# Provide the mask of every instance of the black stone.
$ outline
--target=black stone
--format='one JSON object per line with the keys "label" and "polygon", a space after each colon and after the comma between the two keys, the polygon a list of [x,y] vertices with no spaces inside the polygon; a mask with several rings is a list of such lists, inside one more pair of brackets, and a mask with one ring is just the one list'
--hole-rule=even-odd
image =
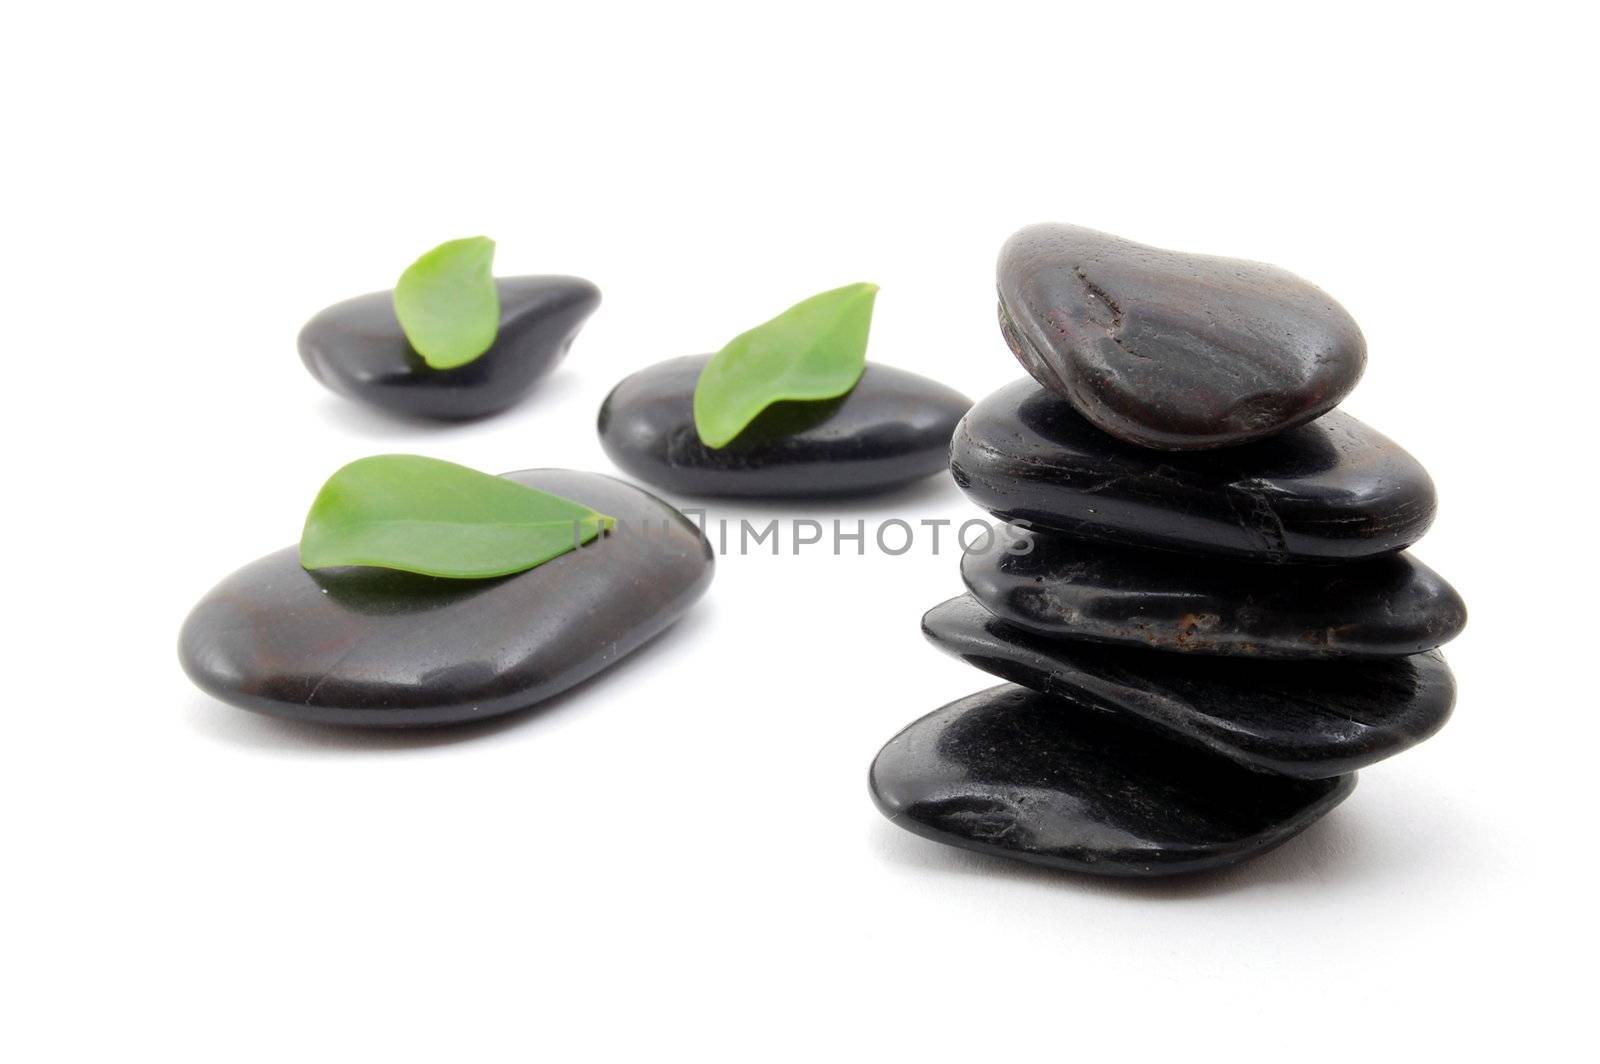
{"label": "black stone", "polygon": [[957,482],[977,504],[1006,519],[1066,534],[1273,562],[1353,560],[1396,551],[1418,539],[1431,523],[1437,506],[1433,484],[1422,466],[1400,447],[1347,414],[1336,411],[1270,439],[1223,450],[1192,453],[1155,452],[1115,440],[1092,426],[1065,401],[1025,378],[978,402],[962,421],[951,444],[951,468]]}
{"label": "black stone", "polygon": [[1198,559],[1173,552],[1041,534],[1021,534],[1002,549],[969,552],[961,562],[963,580],[979,602],[1006,621],[1046,637],[1083,639],[1191,653],[1284,658],[1408,655],[1438,647],[1461,633],[1467,619],[1464,601],[1444,579],[1406,552],[1335,566],[1273,566],[1219,559]]}
{"label": "black stone", "polygon": [[603,402],[597,425],[604,450],[620,468],[652,485],[681,494],[706,496],[817,497],[884,491],[940,472],[946,467],[951,432],[972,403],[968,398],[933,380],[887,366],[869,364],[853,390],[836,400],[776,403],[767,409],[724,449],[709,449],[698,438],[693,419],[693,394],[700,372],[712,356],[689,356],[666,361],[624,378]]}
{"label": "black stone", "polygon": [[959,596],[932,609],[923,617],[923,633],[938,647],[1004,679],[1063,699],[1062,712],[1084,712],[1084,708],[1132,715],[1161,730],[1254,769],[1302,778],[1323,778],[1347,773],[1391,756],[1431,736],[1445,724],[1453,705],[1455,688],[1451,672],[1438,651],[1393,658],[1305,662],[1242,662],[1043,638],[1004,623],[969,596]]}
{"label": "black stone", "polygon": [[444,371],[429,367],[410,345],[394,313],[391,291],[371,293],[326,308],[307,323],[297,339],[301,356],[310,373],[332,391],[398,414],[444,420],[470,419],[496,413],[521,399],[565,354],[582,325],[599,305],[600,293],[591,282],[568,276],[506,277],[496,280],[501,306],[500,330],[492,347],[472,362]]}
{"label": "black stone", "polygon": [[228,576],[196,605],[182,628],[178,654],[194,683],[221,700],[269,715],[323,723],[366,726],[437,725],[479,720],[530,707],[605,669],[669,626],[704,592],[712,577],[714,556],[696,526],[662,500],[607,476],[546,468],[507,474],[509,479],[582,502],[619,520],[617,529],[579,549],[523,573],[486,581],[443,579],[368,567],[309,572],[300,566],[295,546],[269,555]]}
{"label": "black stone", "polygon": [[1107,714],[1088,712],[1054,697],[1007,684],[974,694],[918,720],[889,742],[873,761],[869,786],[879,809],[896,824],[927,838],[975,851],[1068,870],[1120,876],[1152,876],[1214,869],[1249,859],[1291,838],[1345,798],[1355,786],[1355,775],[1305,781],[1258,772]]}
{"label": "black stone", "polygon": [[1329,412],[1354,386],[1365,368],[1365,341],[1353,318],[1326,293],[1282,269],[1255,262],[1166,251],[1072,225],[1035,225],[1014,234],[1001,251],[998,270],[1001,329],[1014,353],[1038,382],[1072,402],[1094,426],[1125,441],[1146,447],[1179,450],[1215,448],[1270,436]]}

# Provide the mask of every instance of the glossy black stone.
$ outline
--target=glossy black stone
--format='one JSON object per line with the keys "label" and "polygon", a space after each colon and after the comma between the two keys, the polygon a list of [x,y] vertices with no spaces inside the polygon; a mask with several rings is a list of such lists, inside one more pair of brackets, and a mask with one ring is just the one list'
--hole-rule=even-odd
{"label": "glossy black stone", "polygon": [[226,578],[196,605],[180,632],[179,657],[190,678],[210,695],[247,709],[297,720],[360,726],[436,725],[479,720],[527,708],[605,669],[669,626],[705,591],[713,574],[713,554],[696,526],[662,500],[607,476],[546,468],[509,474],[507,478],[579,501],[618,519],[618,528],[589,544],[526,572],[495,580],[449,580],[368,567],[308,572],[300,566],[296,546],[268,555]]}
{"label": "glossy black stone", "polygon": [[614,388],[600,409],[598,427],[603,449],[620,468],[652,485],[689,496],[822,497],[888,490],[940,472],[946,467],[950,435],[972,401],[934,380],[887,366],[869,364],[853,390],[837,400],[774,403],[724,449],[709,449],[699,440],[693,421],[693,394],[700,372],[711,356],[687,356],[661,363],[627,377]]}
{"label": "glossy black stone", "polygon": [[1268,437],[1329,412],[1355,386],[1365,366],[1365,341],[1353,318],[1326,293],[1284,270],[1257,262],[1172,252],[1071,225],[1036,225],[1017,232],[1002,248],[998,269],[1001,328],[1010,347],[1037,382],[1066,398],[1094,425],[1119,439],[1145,447],[1178,450],[1214,448]]}
{"label": "glossy black stone", "polygon": [[933,608],[923,617],[923,633],[938,647],[1004,679],[1063,699],[1062,712],[1092,709],[1132,715],[1162,731],[1254,769],[1302,778],[1323,778],[1347,773],[1391,756],[1431,736],[1446,723],[1454,702],[1455,686],[1451,672],[1438,651],[1392,658],[1305,662],[1242,662],[1043,638],[1001,621],[970,596],[960,596]]}
{"label": "glossy black stone", "polygon": [[962,558],[961,573],[970,591],[989,610],[1017,626],[1048,637],[1082,639],[1190,653],[1277,658],[1313,658],[1408,655],[1438,647],[1458,635],[1466,623],[1466,606],[1445,579],[1406,552],[1335,566],[1276,566],[1187,556],[1173,552],[1043,534],[1021,534],[1002,549],[970,552]]}
{"label": "glossy black stone", "polygon": [[575,277],[535,276],[497,279],[501,309],[501,327],[493,345],[474,361],[452,369],[434,370],[412,349],[395,315],[390,291],[371,293],[328,307],[309,321],[297,339],[301,357],[311,374],[333,391],[398,414],[444,420],[462,420],[493,414],[515,403],[564,356],[584,322],[600,304],[600,293],[592,283]]}
{"label": "glossy black stone", "polygon": [[1424,468],[1400,447],[1349,415],[1336,411],[1270,439],[1223,450],[1192,453],[1155,452],[1115,440],[1088,423],[1070,404],[1025,378],[978,402],[960,423],[951,445],[951,468],[957,482],[977,504],[1006,519],[1073,535],[1271,562],[1327,562],[1355,560],[1396,551],[1418,539],[1432,522],[1436,507],[1434,487]]}
{"label": "glossy black stone", "polygon": [[1089,712],[1051,696],[1007,684],[959,700],[911,724],[879,751],[870,771],[870,790],[881,811],[900,827],[949,845],[1058,868],[1108,875],[1152,876],[1214,869],[1249,859],[1291,838],[1345,798],[1355,786],[1355,775],[1308,781],[1260,773],[1109,714]]}

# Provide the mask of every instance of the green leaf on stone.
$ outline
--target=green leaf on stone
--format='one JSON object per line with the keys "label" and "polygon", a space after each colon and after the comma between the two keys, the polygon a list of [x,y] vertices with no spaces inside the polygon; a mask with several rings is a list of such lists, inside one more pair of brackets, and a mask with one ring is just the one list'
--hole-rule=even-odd
{"label": "green leaf on stone", "polygon": [[781,401],[834,399],[852,390],[864,371],[866,346],[878,285],[861,282],[821,293],[799,303],[764,324],[735,337],[710,360],[698,378],[692,405],[698,436],[707,447],[720,448],[730,443],[768,406]]}
{"label": "green leaf on stone", "polygon": [[415,455],[394,454],[362,458],[341,468],[322,487],[308,513],[300,544],[300,563],[308,569],[348,566],[374,566],[434,576],[462,579],[492,578],[528,570],[573,550],[614,526],[615,520],[577,502],[448,462]]}
{"label": "green leaf on stone", "polygon": [[487,237],[472,237],[445,242],[418,258],[401,276],[393,292],[394,307],[401,326],[412,347],[432,369],[451,369],[472,362],[491,347],[498,332],[500,315],[498,292],[491,271],[496,243]]}

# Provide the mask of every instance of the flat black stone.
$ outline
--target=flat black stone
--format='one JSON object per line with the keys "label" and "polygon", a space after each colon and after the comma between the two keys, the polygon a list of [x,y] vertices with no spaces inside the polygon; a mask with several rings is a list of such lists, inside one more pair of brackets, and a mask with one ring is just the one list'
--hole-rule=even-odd
{"label": "flat black stone", "polygon": [[374,568],[307,571],[300,566],[296,546],[268,555],[226,578],[196,605],[182,628],[178,655],[189,677],[210,695],[244,708],[289,719],[356,726],[438,725],[480,720],[530,707],[605,669],[669,626],[705,591],[713,574],[713,554],[696,526],[661,500],[608,476],[546,468],[507,474],[509,479],[579,501],[618,519],[617,529],[579,549],[523,573],[487,581],[443,579]]}
{"label": "flat black stone", "polygon": [[564,356],[582,325],[599,305],[600,293],[592,283],[575,277],[533,276],[496,279],[501,306],[501,327],[493,345],[473,362],[444,371],[429,367],[410,345],[395,315],[390,291],[366,294],[326,308],[307,323],[298,339],[299,352],[311,375],[335,392],[398,414],[444,420],[462,420],[494,414],[518,401]]}
{"label": "flat black stone", "polygon": [[1400,752],[1438,732],[1450,715],[1456,691],[1452,674],[1438,651],[1400,657],[1329,662],[1242,662],[1043,638],[1003,622],[969,596],[960,596],[933,608],[922,619],[923,632],[936,646],[1004,679],[1063,699],[1062,712],[1093,710],[1132,715],[1159,730],[1251,768],[1301,778],[1322,778],[1349,773]]}
{"label": "flat black stone", "polygon": [[1082,639],[1190,653],[1277,658],[1313,658],[1408,655],[1438,647],[1458,635],[1466,623],[1466,604],[1444,579],[1406,552],[1334,566],[1273,566],[1219,559],[1201,559],[1172,552],[1043,534],[1021,534],[1005,549],[968,552],[961,561],[962,576],[970,591],[989,610],[1017,626],[1048,637]]}
{"label": "flat black stone", "polygon": [[624,378],[603,402],[597,425],[604,450],[620,468],[652,485],[681,494],[702,496],[821,497],[885,491],[941,472],[947,464],[950,435],[972,401],[934,380],[890,367],[870,363],[852,391],[837,400],[777,403],[767,409],[724,449],[710,449],[699,440],[693,421],[693,392],[701,371],[711,356],[680,356]]}
{"label": "flat black stone", "polygon": [[1397,551],[1418,539],[1430,525],[1437,507],[1433,484],[1422,466],[1395,443],[1339,410],[1273,438],[1224,450],[1192,453],[1155,452],[1113,439],[1091,425],[1064,400],[1024,378],[980,401],[963,419],[951,444],[951,468],[957,482],[977,504],[1004,518],[1072,535],[1273,562],[1343,562]]}
{"label": "flat black stone", "polygon": [[1345,798],[1355,786],[1355,775],[1306,781],[1261,773],[1107,714],[1088,712],[1050,696],[1007,684],[963,698],[913,723],[883,747],[870,768],[870,790],[881,811],[899,826],[930,839],[966,849],[1062,869],[1116,876],[1154,876],[1220,868],[1257,856],[1297,834]]}
{"label": "flat black stone", "polygon": [[1365,367],[1365,341],[1353,318],[1326,293],[1284,270],[1256,262],[1166,251],[1072,225],[1035,225],[1013,235],[1001,251],[998,270],[1001,329],[1013,351],[1037,382],[1068,399],[1098,428],[1125,441],[1147,447],[1176,450],[1215,448],[1270,436],[1329,412],[1355,385]]}

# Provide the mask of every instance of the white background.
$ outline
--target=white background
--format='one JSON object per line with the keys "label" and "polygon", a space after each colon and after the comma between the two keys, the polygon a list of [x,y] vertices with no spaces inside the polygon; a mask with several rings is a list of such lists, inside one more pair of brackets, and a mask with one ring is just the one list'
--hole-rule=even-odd
{"label": "white background", "polygon": [[[1571,1046],[1591,1005],[1594,714],[1593,420],[1595,381],[1594,33],[1574,5],[1184,5],[832,4],[36,5],[7,19],[4,237],[9,663],[6,690],[3,1055],[18,1060],[384,1060],[767,1059],[855,1053],[897,1060],[994,1057],[1034,1048],[1061,1057],[1335,1057]],[[625,664],[538,712],[472,730],[390,737],[292,726],[216,704],[188,685],[174,656],[188,606],[232,569],[296,539],[305,508],[326,474],[358,455],[404,449],[495,471],[552,464],[610,472],[592,423],[612,383],[657,359],[706,351],[811,292],[861,279],[882,284],[869,356],[982,395],[1021,375],[994,326],[992,262],[1010,231],[1043,220],[1073,221],[1163,246],[1273,261],[1316,281],[1352,310],[1369,339],[1370,369],[1345,408],[1400,441],[1433,471],[1442,511],[1417,554],[1458,585],[1473,615],[1449,653],[1461,691],[1455,719],[1435,741],[1365,772],[1354,797],[1298,840],[1246,868],[1186,882],[1133,886],[1044,873],[939,847],[892,828],[868,802],[865,771],[878,746],[910,720],[992,682],[922,642],[919,615],[959,589],[956,555],[724,557],[709,595],[674,631]],[[479,425],[437,429],[397,422],[323,392],[298,363],[295,332],[321,306],[390,284],[415,255],[443,239],[479,233],[499,240],[498,273],[570,272],[594,279],[606,298],[561,369],[521,406]],[[712,507],[720,515],[963,519],[979,514],[942,478],[869,505]]]}

